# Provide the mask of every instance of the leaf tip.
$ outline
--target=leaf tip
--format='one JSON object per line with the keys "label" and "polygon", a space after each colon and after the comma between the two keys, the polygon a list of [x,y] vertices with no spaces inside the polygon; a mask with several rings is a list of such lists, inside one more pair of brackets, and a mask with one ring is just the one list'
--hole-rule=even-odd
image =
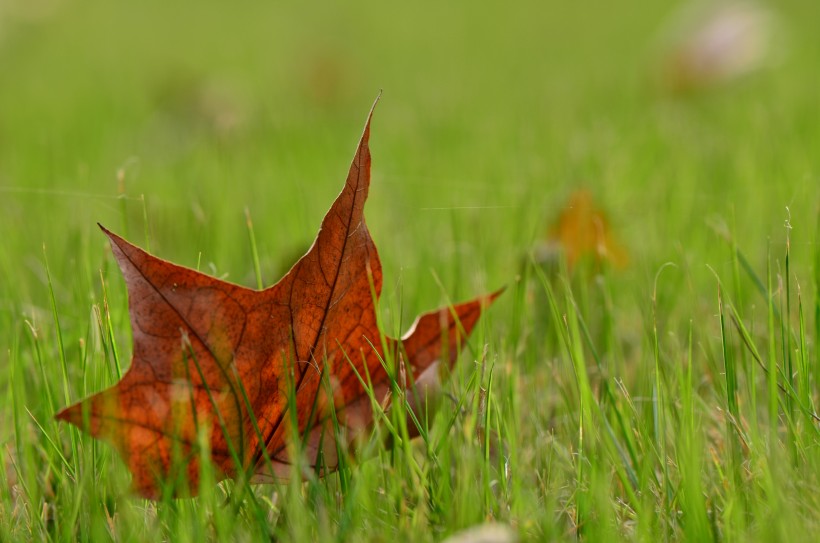
{"label": "leaf tip", "polygon": [[97,223],[97,225],[104,234],[108,237],[110,241],[114,242],[115,240],[119,239],[119,237],[100,223]]}
{"label": "leaf tip", "polygon": [[54,416],[56,420],[65,422],[79,426],[79,422],[81,419],[81,413],[78,408],[78,404],[76,404],[65,408],[56,413]]}
{"label": "leaf tip", "polygon": [[109,230],[100,223],[97,223],[98,226],[104,234],[108,237],[109,241],[114,249],[114,253],[118,260],[117,251],[118,246],[120,249],[125,246],[131,246],[131,244],[118,235]]}
{"label": "leaf tip", "polygon": [[502,294],[506,291],[507,287],[508,286],[504,285],[493,292],[485,295],[481,298],[482,308],[483,309],[487,307],[491,304]]}
{"label": "leaf tip", "polygon": [[369,134],[372,117],[376,107],[380,100],[384,90],[380,89],[372,105],[368,114],[362,139],[366,141],[369,139]]}

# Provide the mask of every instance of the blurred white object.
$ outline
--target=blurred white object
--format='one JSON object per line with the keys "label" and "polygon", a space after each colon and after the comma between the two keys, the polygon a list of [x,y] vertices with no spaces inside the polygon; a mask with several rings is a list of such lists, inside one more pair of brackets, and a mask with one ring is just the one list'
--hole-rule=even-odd
{"label": "blurred white object", "polygon": [[498,523],[488,523],[468,528],[454,534],[441,543],[516,543],[518,540],[517,534],[507,525]]}
{"label": "blurred white object", "polygon": [[721,1],[688,5],[673,17],[672,23],[665,33],[664,40],[667,44],[664,48],[662,72],[665,85],[674,91],[698,90],[730,82],[760,68],[774,59],[776,26],[774,14],[768,9],[757,3],[744,1]]}

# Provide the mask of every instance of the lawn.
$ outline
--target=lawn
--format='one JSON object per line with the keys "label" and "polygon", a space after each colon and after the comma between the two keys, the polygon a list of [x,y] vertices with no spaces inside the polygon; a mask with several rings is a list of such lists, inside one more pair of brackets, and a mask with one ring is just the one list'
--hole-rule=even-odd
{"label": "lawn", "polygon": [[[820,529],[820,365],[820,41],[816,36],[820,4],[795,0],[778,2],[766,65],[740,78],[675,94],[658,83],[677,1],[588,5],[530,0],[503,6],[437,2],[277,5],[246,0],[234,3],[147,0],[130,4],[92,0],[11,0],[0,4],[0,297],[0,540],[235,541],[439,541],[482,522],[504,523],[522,540],[732,541],[811,540]],[[484,315],[446,386],[448,400],[422,420],[426,437],[392,448],[381,423],[339,474],[251,486],[231,481],[205,487],[197,499],[147,501],[130,494],[128,470],[112,448],[52,418],[58,410],[112,384],[129,363],[132,348],[126,288],[99,223],[163,258],[251,288],[258,281],[245,213],[251,216],[262,284],[274,284],[307,248],[344,180],[369,107],[382,89],[372,126],[373,179],[365,214],[385,271],[380,311],[385,333],[398,337],[419,313],[506,286],[506,292]],[[622,267],[588,258],[575,267],[538,262],[538,249],[571,196],[583,188],[606,213],[610,233],[628,250],[629,262]]]}

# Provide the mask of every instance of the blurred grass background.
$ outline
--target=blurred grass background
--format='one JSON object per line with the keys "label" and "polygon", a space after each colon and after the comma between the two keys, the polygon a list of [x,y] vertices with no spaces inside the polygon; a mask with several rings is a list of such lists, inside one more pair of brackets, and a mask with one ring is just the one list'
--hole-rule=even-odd
{"label": "blurred grass background", "polygon": [[[375,114],[372,139],[374,178],[366,215],[385,267],[385,305],[393,330],[446,299],[462,299],[505,284],[513,285],[526,258],[575,189],[588,188],[610,217],[612,230],[630,251],[630,266],[610,276],[614,326],[619,338],[642,358],[655,274],[666,261],[680,266],[659,285],[661,333],[684,336],[689,321],[703,322],[704,338],[714,339],[717,285],[709,266],[725,278],[735,276],[733,296],[765,309],[766,302],[736,272],[731,247],[720,234],[728,232],[763,278],[767,252],[784,255],[787,219],[791,226],[791,269],[807,301],[815,299],[814,266],[820,185],[820,41],[816,37],[820,3],[789,0],[771,6],[777,22],[776,61],[736,81],[683,94],[666,92],[657,82],[664,62],[666,24],[682,4],[670,1],[579,4],[527,1],[486,6],[465,2],[271,4],[247,0],[230,3],[145,0],[139,3],[67,0],[1,0],[0,17],[0,389],[12,387],[11,367],[33,355],[26,320],[56,352],[44,258],[48,261],[66,346],[73,401],[77,399],[81,377],[77,362],[92,305],[100,301],[99,270],[115,284],[112,315],[124,338],[127,319],[125,295],[95,224],[99,222],[165,258],[251,286],[254,280],[243,209],[252,215],[266,284],[275,282],[309,243],[345,175],[368,108],[381,88],[385,92]],[[542,370],[554,353],[530,350],[523,356],[511,339],[534,327],[510,295],[501,301],[491,327],[496,348],[535,373],[527,377],[548,391],[552,376]],[[40,376],[29,380],[27,408],[40,420],[50,419],[49,406],[37,403]],[[0,435],[4,448],[15,439],[10,414],[1,414]]]}
{"label": "blurred grass background", "polygon": [[[41,242],[53,247],[55,267],[71,260],[70,236],[104,242],[93,230],[98,221],[136,236],[142,222],[141,195],[145,196],[151,234],[158,253],[192,264],[199,254],[239,282],[248,275],[242,208],[248,205],[260,234],[260,253],[270,259],[310,239],[347,166],[365,112],[380,88],[386,92],[375,121],[375,187],[367,216],[381,245],[414,248],[383,252],[389,269],[408,268],[429,257],[449,266],[457,232],[473,252],[458,257],[465,267],[501,283],[511,276],[510,266],[577,186],[589,187],[609,210],[641,266],[679,258],[676,244],[695,253],[714,239],[705,222],[719,216],[738,225],[739,242],[760,255],[767,237],[781,237],[786,205],[796,218],[811,217],[817,197],[816,134],[819,44],[811,32],[818,13],[811,3],[791,2],[778,8],[788,40],[782,62],[729,87],[683,99],[665,97],[653,83],[662,26],[675,3],[598,6],[594,9],[526,3],[499,10],[433,3],[402,7],[382,5],[277,7],[245,2],[228,9],[215,3],[147,2],[138,5],[42,0],[5,7],[0,33],[0,60],[5,78],[0,88],[0,176],[3,195],[2,230],[16,233],[4,248],[4,267],[41,255]],[[122,224],[117,173],[123,168],[128,225]],[[481,244],[463,238],[467,228],[482,228]]]}

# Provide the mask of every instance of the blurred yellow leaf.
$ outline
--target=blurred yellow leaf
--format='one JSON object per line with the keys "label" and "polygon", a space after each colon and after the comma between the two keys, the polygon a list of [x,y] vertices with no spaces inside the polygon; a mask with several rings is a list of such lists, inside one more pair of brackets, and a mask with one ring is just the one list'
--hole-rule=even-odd
{"label": "blurred yellow leaf", "polygon": [[571,270],[584,256],[591,255],[597,263],[606,261],[619,268],[625,267],[628,262],[628,255],[626,250],[614,237],[610,230],[609,224],[604,212],[595,205],[591,193],[587,190],[578,190],[572,194],[568,203],[562,211],[549,231],[549,239],[560,247],[566,257],[567,265]]}

